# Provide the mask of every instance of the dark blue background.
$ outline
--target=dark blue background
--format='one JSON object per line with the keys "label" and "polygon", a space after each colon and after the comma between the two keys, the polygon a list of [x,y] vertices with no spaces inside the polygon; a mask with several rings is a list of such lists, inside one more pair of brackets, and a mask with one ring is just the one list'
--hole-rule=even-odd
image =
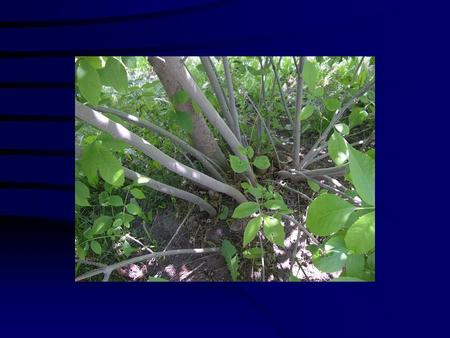
{"label": "dark blue background", "polygon": [[[436,304],[448,300],[448,292],[440,292],[447,266],[438,262],[446,247],[438,242],[445,238],[443,230],[448,224],[446,213],[448,197],[437,198],[432,188],[447,192],[445,172],[431,168],[445,156],[446,134],[436,130],[445,124],[438,112],[447,111],[448,67],[436,48],[447,42],[439,36],[445,29],[447,11],[439,9],[433,13],[422,5],[396,2],[365,2],[354,0],[328,1],[277,1],[273,2],[228,0],[150,1],[102,1],[80,0],[74,3],[47,0],[2,3],[0,14],[0,183],[1,248],[0,337],[150,336],[263,337],[390,337],[433,336],[438,334],[448,311],[436,311]],[[269,55],[376,55],[377,140],[377,283],[201,284],[74,283],[73,262],[74,190],[73,55],[117,55]]]}

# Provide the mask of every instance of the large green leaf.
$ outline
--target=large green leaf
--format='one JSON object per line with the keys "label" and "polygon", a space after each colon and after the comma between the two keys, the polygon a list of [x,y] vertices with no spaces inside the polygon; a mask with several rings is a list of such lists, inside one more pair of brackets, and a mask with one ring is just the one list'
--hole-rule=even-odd
{"label": "large green leaf", "polygon": [[145,195],[144,194],[140,189],[134,188],[130,190],[130,193],[137,199],[145,199]]}
{"label": "large green leaf", "polygon": [[183,111],[176,110],[173,115],[173,119],[175,123],[179,125],[182,128],[189,133],[191,133],[193,129],[193,124],[191,116],[187,113]]}
{"label": "large green leaf", "polygon": [[105,67],[101,71],[101,77],[104,85],[112,87],[118,91],[123,93],[127,91],[128,87],[128,79],[126,70],[122,63],[113,57],[109,57],[106,62]]}
{"label": "large green leaf", "polygon": [[88,200],[90,196],[89,188],[83,183],[79,181],[75,181],[75,201],[76,205],[83,206],[90,206],[90,204]]}
{"label": "large green leaf", "polygon": [[359,125],[367,118],[368,114],[366,111],[361,109],[361,108],[358,107],[353,109],[349,117],[349,127],[350,129],[354,127]]}
{"label": "large green leaf", "polygon": [[352,180],[352,184],[353,183],[358,194],[361,198],[363,200],[370,205],[375,205],[375,161],[371,157],[364,153],[358,151],[349,145],[349,168]]}
{"label": "large green leaf", "polygon": [[184,104],[188,102],[189,101],[189,97],[188,93],[184,90],[179,90],[171,97],[172,103],[175,105]]}
{"label": "large green leaf", "polygon": [[330,273],[338,271],[343,268],[347,260],[347,256],[344,252],[332,251],[324,255],[320,256],[313,257],[313,263],[315,267],[321,271]]}
{"label": "large green leaf", "polygon": [[124,171],[122,166],[120,162],[112,153],[112,152],[102,147],[99,153],[100,157],[97,162],[100,175],[104,180],[115,187],[119,187],[123,185],[124,181]]}
{"label": "large green leaf", "polygon": [[262,251],[261,247],[254,247],[243,251],[242,254],[244,258],[249,259],[256,259],[261,258],[263,254],[263,249]]}
{"label": "large green leaf", "polygon": [[238,277],[239,258],[237,254],[236,253],[236,249],[230,241],[226,240],[225,239],[222,243],[221,252],[227,264],[227,266],[229,270],[233,281],[236,281]]}
{"label": "large green leaf", "polygon": [[243,245],[244,247],[252,241],[256,236],[256,235],[260,228],[262,223],[262,216],[258,216],[258,217],[251,219],[248,223],[245,229],[244,234],[243,241]]}
{"label": "large green leaf", "polygon": [[330,157],[338,166],[344,164],[348,159],[349,154],[346,140],[336,130],[331,136],[328,141],[328,152]]}
{"label": "large green leaf", "polygon": [[266,169],[270,167],[270,162],[268,157],[264,155],[262,156],[258,156],[254,159],[253,164],[256,167],[260,169]]}
{"label": "large green leaf", "polygon": [[78,87],[82,96],[90,103],[96,105],[100,99],[101,89],[101,85],[100,78],[95,68],[93,68],[88,60],[82,59],[78,62],[76,73],[76,78]]}
{"label": "large green leaf", "polygon": [[270,241],[275,244],[281,247],[284,247],[285,233],[284,229],[279,219],[272,216],[264,216],[263,219],[263,228],[265,237]]}
{"label": "large green leaf", "polygon": [[233,213],[232,218],[244,218],[249,216],[259,210],[259,204],[255,202],[243,202],[237,207],[236,208]]}
{"label": "large green leaf", "polygon": [[345,237],[345,242],[348,248],[357,254],[366,253],[375,248],[375,212],[371,212],[360,217],[354,224],[350,226]]}
{"label": "large green leaf", "polygon": [[304,107],[303,107],[300,113],[300,120],[305,120],[310,117],[313,113],[314,111],[314,107],[312,105],[308,105]]}
{"label": "large green leaf", "polygon": [[84,147],[80,158],[81,166],[88,179],[88,182],[92,185],[96,185],[98,181],[97,172],[99,172],[101,177],[108,183],[116,187],[122,186],[124,182],[124,171],[120,162],[112,153],[112,152],[101,145],[97,142],[94,142]]}
{"label": "large green leaf", "polygon": [[249,165],[247,161],[243,160],[242,160],[238,157],[234,155],[230,155],[230,164],[234,172],[239,173],[243,173],[246,171],[247,171]]}
{"label": "large green leaf", "polygon": [[131,203],[127,204],[126,208],[129,213],[133,215],[138,215],[142,213],[142,211],[140,207],[135,203]]}
{"label": "large green leaf", "polygon": [[352,254],[347,256],[346,268],[345,275],[348,276],[364,279],[365,277],[365,270],[364,272],[365,264],[365,259],[364,255],[359,254],[355,255]]}
{"label": "large green leaf", "polygon": [[112,222],[112,217],[110,216],[102,215],[95,220],[92,229],[93,235],[98,235],[102,234],[111,226]]}
{"label": "large green leaf", "polygon": [[95,240],[93,240],[90,242],[90,246],[93,251],[98,255],[100,255],[102,252],[102,248],[99,242]]}
{"label": "large green leaf", "polygon": [[121,196],[117,195],[111,195],[109,199],[109,204],[116,207],[123,206],[123,200]]}
{"label": "large green leaf", "polygon": [[306,223],[311,232],[320,236],[327,236],[337,231],[342,227],[343,227],[347,220],[355,209],[355,206],[335,195],[327,194],[322,194],[315,199],[310,205],[308,209]]}
{"label": "large green leaf", "polygon": [[330,99],[326,99],[324,103],[325,104],[325,108],[330,111],[334,111],[333,112],[339,109],[341,105],[340,101],[336,98],[328,98]]}
{"label": "large green leaf", "polygon": [[315,64],[310,62],[306,59],[303,68],[303,77],[306,84],[310,87],[314,87],[317,81],[318,75],[318,70]]}

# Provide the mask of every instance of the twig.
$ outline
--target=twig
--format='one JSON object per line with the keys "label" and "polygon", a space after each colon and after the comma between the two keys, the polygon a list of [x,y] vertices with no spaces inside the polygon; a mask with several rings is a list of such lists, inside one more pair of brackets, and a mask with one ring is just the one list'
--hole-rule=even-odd
{"label": "twig", "polygon": [[79,281],[101,274],[105,275],[104,281],[108,281],[111,272],[121,267],[136,263],[141,261],[148,260],[159,257],[176,255],[183,254],[200,254],[216,252],[220,252],[220,248],[216,247],[211,248],[206,248],[184,249],[172,250],[164,252],[156,252],[131,258],[120,262],[99,268],[88,272],[76,277],[75,281]]}
{"label": "twig", "polygon": [[301,223],[291,216],[282,214],[282,217],[292,222],[298,226],[311,240],[314,244],[319,245],[320,245],[320,243]]}
{"label": "twig", "polygon": [[305,60],[305,57],[300,57],[298,67],[296,63],[297,71],[297,78],[296,99],[294,120],[293,131],[293,136],[294,140],[293,145],[293,155],[292,153],[293,160],[293,164],[294,168],[298,168],[300,164],[300,153],[301,131],[301,122],[300,115],[303,97],[303,84],[304,80],[303,75],[303,68]]}
{"label": "twig", "polygon": [[278,72],[275,65],[273,61],[273,59],[271,56],[270,61],[271,65],[274,73],[274,75],[279,91],[283,107],[285,112],[288,117],[291,124],[293,127],[293,121],[292,116],[287,106],[282,87],[281,82],[279,77]]}
{"label": "twig", "polygon": [[340,110],[335,113],[332,119],[327,127],[317,140],[313,146],[310,150],[305,156],[300,163],[300,169],[304,168],[311,163],[310,161],[316,154],[320,149],[319,145],[327,139],[329,134],[334,126],[340,119],[349,108],[355,104],[356,100],[364,94],[374,85],[375,81],[373,80],[369,82],[361,89],[350,99],[343,106]]}
{"label": "twig", "polygon": [[258,109],[252,100],[246,92],[244,90],[244,95],[251,105],[255,111],[258,115],[263,125],[266,130],[268,137],[272,145],[273,149],[275,153],[276,158],[278,165],[279,168],[281,168],[281,162],[279,157],[278,152],[276,148],[275,143],[271,134],[270,130],[267,126],[264,119],[260,113]]}
{"label": "twig", "polygon": [[[262,281],[265,281],[265,267],[264,254],[261,255],[262,273]],[[264,252],[262,240],[262,234],[260,230],[259,232],[259,239],[261,251],[262,253]]]}
{"label": "twig", "polygon": [[266,180],[272,182],[292,192],[296,193],[303,198],[309,201],[312,201],[312,198],[311,198],[305,194],[299,191],[288,186],[286,183],[278,182],[274,180]]}
{"label": "twig", "polygon": [[167,245],[165,247],[163,251],[164,252],[166,251],[172,242],[179,232],[181,228],[184,224],[190,215],[193,209],[192,207],[191,207],[184,218],[180,224],[172,237],[169,241]]}
{"label": "twig", "polygon": [[241,138],[239,122],[239,118],[236,107],[233,86],[232,81],[232,77],[227,57],[223,57],[222,60],[223,60],[223,64],[225,75],[227,88],[228,90],[230,110],[232,116],[235,124],[235,128],[234,128],[236,138],[241,142]]}

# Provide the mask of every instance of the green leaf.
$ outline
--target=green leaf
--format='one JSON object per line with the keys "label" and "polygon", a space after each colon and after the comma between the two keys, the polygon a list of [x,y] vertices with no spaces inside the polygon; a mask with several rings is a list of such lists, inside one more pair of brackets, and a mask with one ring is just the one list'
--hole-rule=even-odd
{"label": "green leaf", "polygon": [[187,113],[182,111],[176,110],[173,116],[173,118],[176,124],[177,124],[182,128],[189,133],[191,133],[193,129],[193,124],[191,116]]}
{"label": "green leaf", "polygon": [[269,168],[270,166],[270,162],[268,157],[264,155],[262,156],[257,156],[253,162],[253,165],[258,168],[263,170]]}
{"label": "green leaf", "polygon": [[90,204],[88,200],[90,196],[90,192],[88,187],[83,183],[79,181],[75,181],[75,201],[76,205],[83,206],[90,206]]}
{"label": "green leaf", "polygon": [[112,87],[119,92],[123,93],[127,91],[128,87],[128,79],[126,70],[122,63],[113,57],[108,57],[105,66],[102,70],[101,73],[102,80],[104,85]]}
{"label": "green leaf", "polygon": [[270,241],[275,244],[281,247],[284,247],[285,233],[284,229],[279,219],[272,216],[264,216],[263,219],[263,228],[265,237]]}
{"label": "green leaf", "polygon": [[369,269],[374,270],[375,268],[375,253],[370,254],[367,258],[367,265]]}
{"label": "green leaf", "polygon": [[287,209],[287,205],[285,203],[282,199],[271,199],[273,200],[269,200],[264,203],[264,207],[268,209],[273,210]]}
{"label": "green leaf", "polygon": [[242,254],[244,258],[249,259],[258,259],[262,257],[263,253],[262,249],[259,247],[254,247],[243,251]]}
{"label": "green leaf", "polygon": [[312,105],[308,105],[304,107],[303,108],[300,113],[300,120],[305,120],[310,117],[313,113],[314,111],[314,107]]}
{"label": "green leaf", "polygon": [[138,204],[132,203],[128,203],[130,204],[127,204],[126,208],[129,213],[133,215],[139,215],[142,211]]}
{"label": "green leaf", "polygon": [[348,251],[344,240],[344,236],[341,234],[337,235],[335,235],[329,238],[324,244],[324,248],[325,252],[331,252],[333,251],[338,252],[342,252],[347,253]]}
{"label": "green leaf", "polygon": [[336,98],[328,98],[330,99],[326,99],[324,103],[325,104],[325,108],[330,111],[334,112],[339,109],[341,105],[340,101]]}
{"label": "green leaf", "polygon": [[343,227],[347,220],[355,209],[355,206],[335,195],[325,193],[319,196],[312,202],[308,208],[306,223],[309,230],[313,233],[320,236],[327,236],[337,231],[342,227]]}
{"label": "green leaf", "polygon": [[125,256],[125,257],[129,257],[136,249],[131,246],[128,241],[125,240],[122,245],[122,250]]}
{"label": "green leaf", "polygon": [[226,220],[228,217],[229,212],[229,208],[226,206],[222,206],[220,213],[218,214],[218,218],[221,220]]}
{"label": "green leaf", "polygon": [[230,164],[234,172],[239,173],[244,173],[248,168],[248,162],[244,160],[242,160],[238,157],[234,155],[231,155],[229,156],[230,160]]}
{"label": "green leaf", "polygon": [[102,248],[99,242],[95,240],[94,240],[90,242],[90,246],[93,252],[97,254],[98,255],[100,255],[102,252]]}
{"label": "green leaf", "polygon": [[121,59],[124,64],[129,68],[136,68],[137,64],[137,57],[122,56]]}
{"label": "green leaf", "polygon": [[250,220],[247,225],[244,232],[243,243],[243,247],[244,247],[252,241],[256,236],[256,235],[260,228],[262,223],[262,216],[260,216]]}
{"label": "green leaf", "polygon": [[151,282],[169,282],[169,280],[159,277],[148,277],[148,280],[146,281]]}
{"label": "green leaf", "polygon": [[352,184],[353,183],[358,194],[361,198],[363,200],[370,205],[375,205],[375,164],[374,160],[370,156],[355,149],[349,145],[349,168],[352,180]]}
{"label": "green leaf", "polygon": [[260,185],[256,186],[258,187],[248,186],[246,190],[253,196],[258,199],[263,197],[264,188]]}
{"label": "green leaf", "polygon": [[95,186],[98,182],[97,172],[99,172],[101,177],[108,183],[116,187],[122,186],[124,182],[124,171],[120,162],[120,161],[115,158],[111,151],[102,146],[99,142],[94,142],[84,147],[80,159],[81,166],[88,179],[88,181],[91,185]]}
{"label": "green leaf", "polygon": [[345,242],[348,248],[357,254],[366,253],[374,249],[375,245],[375,212],[371,212],[362,216],[353,224],[349,228],[345,237]]}
{"label": "green leaf", "polygon": [[375,150],[372,148],[366,151],[366,153],[367,155],[373,159],[375,159]]}
{"label": "green leaf", "polygon": [[345,276],[349,276],[364,279],[365,277],[365,270],[364,272],[365,264],[365,259],[364,255],[348,255],[347,258]]}
{"label": "green leaf", "polygon": [[322,256],[313,257],[313,263],[316,268],[323,272],[327,272],[329,273],[338,271],[343,268],[345,264],[347,259],[347,255],[343,252],[336,251],[332,251]]}
{"label": "green leaf", "polygon": [[93,236],[102,234],[111,226],[112,222],[112,217],[110,216],[102,215],[95,220],[92,229]]}
{"label": "green leaf", "polygon": [[297,277],[291,274],[288,281],[291,282],[301,282],[301,280]]}
{"label": "green leaf", "polygon": [[130,190],[130,193],[137,199],[145,199],[145,195],[144,194],[140,189],[134,188]]}
{"label": "green leaf", "polygon": [[363,282],[365,281],[354,277],[350,277],[344,276],[342,277],[341,277],[330,280],[330,282]]}
{"label": "green leaf", "polygon": [[243,202],[237,207],[236,208],[233,213],[232,218],[243,218],[247,217],[251,215],[259,210],[259,204],[255,202]]}
{"label": "green leaf", "polygon": [[189,97],[188,93],[184,90],[179,90],[173,95],[171,99],[174,105],[179,105],[187,103],[189,101]]}
{"label": "green leaf", "polygon": [[80,58],[83,60],[86,60],[94,69],[98,69],[102,68],[102,61],[100,57],[88,56]]}
{"label": "green leaf", "polygon": [[348,146],[346,141],[341,135],[341,134],[335,131],[331,136],[328,141],[328,152],[330,157],[338,166],[344,164],[348,159],[349,154],[348,150]]}
{"label": "green leaf", "polygon": [[351,113],[349,117],[349,127],[350,129],[361,124],[367,118],[368,114],[364,109],[363,111],[360,107],[357,107],[353,108]]}
{"label": "green leaf", "polygon": [[109,195],[107,191],[102,191],[99,195],[99,202],[101,206],[108,206],[109,204]]}
{"label": "green leaf", "polygon": [[254,151],[252,147],[250,146],[249,146],[245,148],[246,152],[246,156],[250,159],[253,158],[254,154]]}
{"label": "green leaf", "polygon": [[117,195],[112,195],[109,199],[109,204],[112,206],[116,207],[123,206],[123,200],[121,196]]}
{"label": "green leaf", "polygon": [[99,76],[95,68],[93,68],[88,60],[82,59],[78,63],[76,74],[76,78],[78,87],[82,96],[90,103],[96,105],[100,99],[101,89],[101,84]]}
{"label": "green leaf", "polygon": [[324,91],[323,88],[317,88],[316,90],[315,88],[313,95],[316,97],[322,97],[324,95]]}
{"label": "green leaf", "polygon": [[227,264],[227,266],[229,270],[233,281],[237,280],[239,273],[238,275],[239,260],[238,256],[236,253],[236,249],[230,241],[226,240],[225,239],[222,243],[221,252]]}
{"label": "green leaf", "polygon": [[349,127],[344,123],[338,123],[340,124],[336,124],[334,128],[343,136],[344,136],[348,135],[349,131]]}
{"label": "green leaf", "polygon": [[303,68],[303,77],[306,84],[310,87],[314,87],[317,81],[318,75],[318,69],[317,69],[315,64],[312,63],[307,60],[306,59]]}
{"label": "green leaf", "polygon": [[97,163],[100,176],[108,183],[115,187],[119,187],[123,185],[124,181],[124,171],[122,166],[120,162],[112,153],[112,152],[103,147],[99,153],[99,157]]}
{"label": "green leaf", "polygon": [[315,182],[311,180],[307,180],[307,182],[309,186],[313,191],[318,192],[320,190],[320,186]]}

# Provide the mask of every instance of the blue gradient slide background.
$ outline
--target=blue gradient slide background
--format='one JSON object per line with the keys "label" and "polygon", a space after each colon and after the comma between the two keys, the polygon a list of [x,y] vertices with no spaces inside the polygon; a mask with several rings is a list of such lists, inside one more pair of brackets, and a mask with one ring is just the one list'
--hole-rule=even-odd
{"label": "blue gradient slide background", "polygon": [[[401,183],[415,178],[413,173],[392,174],[392,168],[400,168],[426,148],[415,139],[403,140],[397,123],[408,112],[410,127],[426,132],[417,117],[422,111],[421,103],[405,98],[420,93],[404,86],[417,80],[415,70],[417,66],[416,43],[431,43],[433,35],[425,37],[414,10],[426,17],[425,9],[392,2],[365,2],[354,0],[328,1],[284,1],[192,0],[106,1],[80,0],[75,2],[44,0],[40,1],[3,1],[0,12],[0,169],[1,264],[0,275],[0,337],[114,337],[119,336],[164,337],[295,337],[314,338],[337,337],[387,337],[436,336],[445,312],[433,314],[434,323],[428,323],[417,308],[430,309],[435,298],[437,281],[429,288],[423,285],[421,269],[430,259],[413,251],[415,237],[423,223],[420,215],[399,211],[411,209],[411,201],[392,193]],[[377,69],[377,281],[373,283],[267,283],[212,284],[132,283],[74,283],[73,255],[74,209],[74,145],[73,88],[75,55],[152,55],[375,55]],[[412,184],[402,187],[404,196],[414,196],[416,191]],[[437,216],[429,216],[428,222],[438,222]],[[437,26],[441,18],[434,16],[433,21]]]}

